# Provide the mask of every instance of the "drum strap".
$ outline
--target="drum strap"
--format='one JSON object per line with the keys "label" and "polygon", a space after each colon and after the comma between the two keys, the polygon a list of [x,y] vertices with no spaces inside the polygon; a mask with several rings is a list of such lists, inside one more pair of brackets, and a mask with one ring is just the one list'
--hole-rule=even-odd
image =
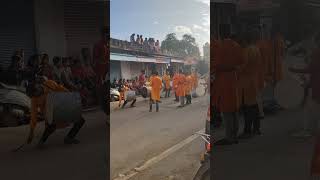
{"label": "drum strap", "polygon": [[42,85],[53,91],[53,88],[52,88],[45,84]]}

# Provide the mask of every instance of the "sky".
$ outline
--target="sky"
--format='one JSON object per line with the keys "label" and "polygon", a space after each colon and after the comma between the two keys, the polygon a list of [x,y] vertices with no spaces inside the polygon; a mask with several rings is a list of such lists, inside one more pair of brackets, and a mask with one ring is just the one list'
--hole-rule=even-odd
{"label": "sky", "polygon": [[110,25],[111,37],[113,38],[130,41],[130,35],[133,33],[143,35],[143,38],[148,37],[152,37],[161,41],[162,41],[168,33],[176,33],[178,39],[181,39],[182,35],[187,33],[194,36],[202,54],[202,48],[204,44],[210,40],[210,0],[111,0],[111,10]]}

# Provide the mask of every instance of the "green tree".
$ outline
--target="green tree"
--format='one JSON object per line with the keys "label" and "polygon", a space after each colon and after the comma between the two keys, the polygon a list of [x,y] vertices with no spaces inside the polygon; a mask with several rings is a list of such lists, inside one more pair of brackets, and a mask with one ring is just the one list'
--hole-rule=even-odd
{"label": "green tree", "polygon": [[198,58],[200,57],[200,51],[196,43],[196,39],[191,35],[187,34],[183,35],[182,39],[181,40],[177,39],[176,35],[175,33],[171,33],[167,35],[164,41],[162,41],[161,45],[161,49],[164,53],[165,52],[175,55],[184,57],[189,56],[195,57]]}
{"label": "green tree", "polygon": [[167,35],[166,36],[166,37],[164,41],[162,41],[161,45],[161,49],[164,53],[165,52],[172,54],[177,55],[177,47],[179,44],[179,40],[177,38],[175,33],[171,33]]}

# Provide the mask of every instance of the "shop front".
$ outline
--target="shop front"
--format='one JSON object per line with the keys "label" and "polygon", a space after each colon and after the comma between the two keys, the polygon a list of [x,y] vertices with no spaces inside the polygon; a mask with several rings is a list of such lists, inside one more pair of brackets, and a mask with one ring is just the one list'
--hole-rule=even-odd
{"label": "shop front", "polygon": [[152,70],[155,64],[155,60],[156,62],[155,58],[149,57],[140,57],[140,55],[137,59],[137,62],[139,62],[140,66],[142,69],[140,69],[140,71],[143,70],[145,71],[146,76],[150,76],[152,72]]}
{"label": "shop front", "polygon": [[131,62],[136,62],[137,60],[137,58],[135,56],[122,54],[111,53],[110,56],[110,79],[113,80],[114,78],[117,79],[131,79],[131,70],[130,65],[131,67]]}
{"label": "shop front", "polygon": [[169,66],[171,60],[170,58],[162,57],[157,57],[156,60],[156,69],[160,76],[164,75]]}
{"label": "shop front", "polygon": [[25,62],[35,53],[47,53],[51,60],[53,56],[79,56],[82,47],[92,49],[95,43],[101,39],[100,35],[101,29],[105,26],[104,22],[106,21],[104,1],[86,0],[22,0],[4,0],[0,7],[0,20],[2,24],[0,31],[0,65],[4,70],[8,67],[11,61],[11,57],[15,50],[23,49],[25,54]]}
{"label": "shop front", "polygon": [[178,72],[179,70],[179,69],[183,68],[184,64],[184,60],[178,59],[171,59],[170,67],[174,72]]}

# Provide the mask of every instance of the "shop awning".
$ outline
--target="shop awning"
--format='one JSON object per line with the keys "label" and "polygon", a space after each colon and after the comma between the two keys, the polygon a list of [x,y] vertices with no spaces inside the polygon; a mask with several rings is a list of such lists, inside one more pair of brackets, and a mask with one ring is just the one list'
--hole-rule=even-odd
{"label": "shop awning", "polygon": [[185,65],[193,65],[197,64],[197,63],[196,59],[191,57],[187,57],[184,62]]}
{"label": "shop awning", "polygon": [[175,59],[171,59],[171,62],[174,63],[182,63],[183,65],[184,61],[184,60]]}
{"label": "shop awning", "polygon": [[141,57],[137,57],[137,62],[146,62],[155,63],[156,61],[156,59],[154,58],[149,58]]}
{"label": "shop awning", "polygon": [[113,61],[126,61],[137,62],[137,57],[135,56],[120,54],[111,53],[110,56],[110,60]]}
{"label": "shop awning", "polygon": [[165,57],[156,57],[156,62],[154,63],[163,64],[170,64],[171,58]]}

